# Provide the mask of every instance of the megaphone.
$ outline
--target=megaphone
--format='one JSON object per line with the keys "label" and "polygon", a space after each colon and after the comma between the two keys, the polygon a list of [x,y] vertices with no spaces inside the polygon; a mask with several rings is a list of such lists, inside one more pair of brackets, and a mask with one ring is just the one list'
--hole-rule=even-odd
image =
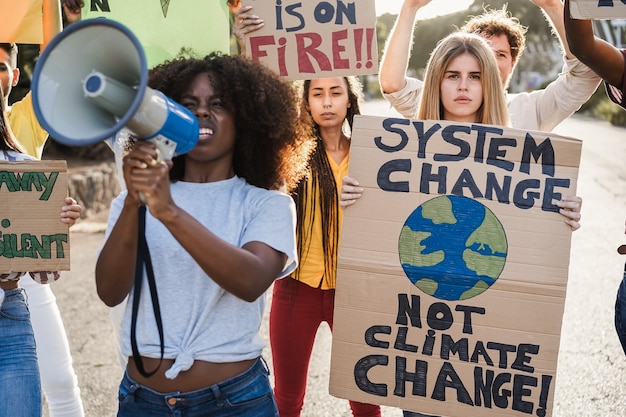
{"label": "megaphone", "polygon": [[148,73],[146,56],[138,39],[128,28],[116,21],[104,18],[96,18],[73,23],[55,37],[43,51],[36,65],[31,85],[34,111],[39,123],[56,140],[68,146],[82,146],[92,144],[112,137],[123,128],[128,128],[138,139],[154,141],[159,149],[161,159],[169,159],[173,156],[186,153],[196,145],[199,135],[199,123],[192,113],[157,90],[147,87]]}

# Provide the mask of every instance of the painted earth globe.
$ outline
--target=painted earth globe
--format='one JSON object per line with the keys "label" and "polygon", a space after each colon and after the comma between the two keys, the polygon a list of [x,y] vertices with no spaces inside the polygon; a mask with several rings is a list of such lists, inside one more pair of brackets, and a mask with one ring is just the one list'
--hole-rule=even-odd
{"label": "painted earth globe", "polygon": [[406,275],[413,284],[425,293],[443,300],[465,300],[481,294],[494,284],[504,268],[508,248],[505,232],[500,222],[493,212],[478,201],[467,197],[442,195],[431,199],[416,208],[407,219],[399,236],[398,251],[401,264]]}

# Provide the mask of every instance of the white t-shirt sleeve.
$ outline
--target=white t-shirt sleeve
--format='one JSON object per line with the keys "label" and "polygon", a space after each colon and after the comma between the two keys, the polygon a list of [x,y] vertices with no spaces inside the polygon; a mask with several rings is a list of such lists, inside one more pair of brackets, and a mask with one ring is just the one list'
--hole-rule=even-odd
{"label": "white t-shirt sleeve", "polygon": [[513,127],[530,130],[551,131],[560,123],[569,117],[581,107],[591,96],[597,88],[601,80],[594,72],[577,59],[567,59],[563,68],[563,72],[545,88],[527,93],[514,94],[509,96],[509,109]]}
{"label": "white t-shirt sleeve", "polygon": [[241,241],[242,245],[249,242],[258,241],[266,244],[276,250],[287,255],[287,260],[278,278],[289,275],[297,266],[296,236],[295,232],[296,222],[296,217],[295,204],[289,195],[276,191],[270,191],[267,198],[264,198],[259,204],[245,230]]}
{"label": "white t-shirt sleeve", "polygon": [[423,81],[410,77],[405,77],[406,83],[404,88],[396,92],[388,94],[383,94],[384,98],[388,101],[393,108],[400,113],[404,118],[415,119],[416,117],[423,85]]}

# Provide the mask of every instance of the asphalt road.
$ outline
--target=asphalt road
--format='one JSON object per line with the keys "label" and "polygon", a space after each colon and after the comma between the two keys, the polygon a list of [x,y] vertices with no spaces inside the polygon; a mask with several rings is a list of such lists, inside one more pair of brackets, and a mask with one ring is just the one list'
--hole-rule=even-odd
{"label": "asphalt road", "polygon": [[[607,123],[576,117],[565,122],[556,129],[557,133],[582,139],[584,143],[577,193],[584,197],[582,229],[573,234],[569,278],[552,415],[556,417],[612,416],[626,416],[626,357],[622,351],[613,327],[613,309],[616,290],[621,279],[625,257],[617,254],[616,247],[625,243],[624,224],[626,217],[626,129],[613,127]],[[53,285],[69,338],[87,416],[114,416],[117,408],[117,386],[122,374],[115,350],[108,310],[96,296],[93,272],[97,250],[103,240],[103,213],[97,218],[87,219],[71,231],[71,253],[72,269]],[[331,342],[328,327],[323,325],[319,332],[310,369],[309,384],[303,417],[347,417],[351,415],[346,401],[328,395],[328,376]],[[364,114],[392,115],[385,102],[377,101],[365,104]],[[383,407],[383,417],[401,417],[401,410]],[[261,331],[267,341],[267,322]],[[270,352],[266,351],[265,356],[271,364]]]}

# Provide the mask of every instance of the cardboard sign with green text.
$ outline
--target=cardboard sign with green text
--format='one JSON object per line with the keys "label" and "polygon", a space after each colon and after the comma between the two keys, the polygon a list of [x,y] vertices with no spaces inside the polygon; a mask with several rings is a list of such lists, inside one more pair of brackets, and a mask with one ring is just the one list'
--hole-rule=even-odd
{"label": "cardboard sign with green text", "polygon": [[60,213],[67,193],[67,167],[65,161],[25,161],[23,162],[0,162],[0,273],[12,272],[57,271],[70,269],[69,226],[61,221]]}
{"label": "cardboard sign with green text", "polygon": [[560,336],[568,276],[571,230],[553,202],[564,196],[575,196],[582,142],[550,133],[465,123],[356,116],[353,129],[349,172],[364,188],[363,198],[345,210],[338,266],[329,393],[340,398],[397,407],[433,415],[474,417],[503,416],[551,416]]}
{"label": "cardboard sign with green text", "polygon": [[622,19],[626,18],[626,2],[623,0],[570,0],[570,14],[572,18],[577,19]]}
{"label": "cardboard sign with green text", "polygon": [[289,80],[308,79],[354,75],[376,74],[378,70],[378,58],[376,34],[376,16],[374,0],[349,1],[345,0],[321,1],[304,1],[287,0],[272,2],[257,0],[244,0],[242,4],[254,6],[251,12],[264,20],[264,27],[249,34],[246,38],[246,55],[274,70],[281,76]]}

